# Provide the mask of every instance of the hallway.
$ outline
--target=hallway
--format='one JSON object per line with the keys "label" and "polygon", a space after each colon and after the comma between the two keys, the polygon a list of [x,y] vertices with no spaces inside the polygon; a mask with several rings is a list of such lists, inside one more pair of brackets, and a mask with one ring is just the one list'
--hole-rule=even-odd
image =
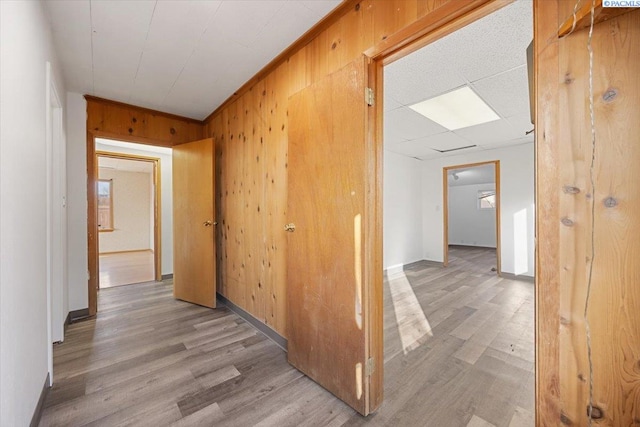
{"label": "hallway", "polygon": [[[171,281],[105,289],[100,292],[98,318],[69,325],[66,342],[55,347],[54,386],[47,398],[41,426],[136,425],[296,426],[387,425],[454,427],[465,426],[533,426],[533,283],[503,279],[490,272],[478,271],[461,262],[444,269],[436,264],[423,261],[405,267],[405,272],[385,282],[385,401],[377,413],[365,419],[287,363],[282,349],[224,306],[213,310],[173,300]],[[418,309],[427,320],[430,329],[422,336],[412,335],[410,345],[404,348],[401,323],[412,326],[412,309]],[[396,292],[399,281],[403,284],[402,292]],[[455,255],[464,259],[464,252]]]}

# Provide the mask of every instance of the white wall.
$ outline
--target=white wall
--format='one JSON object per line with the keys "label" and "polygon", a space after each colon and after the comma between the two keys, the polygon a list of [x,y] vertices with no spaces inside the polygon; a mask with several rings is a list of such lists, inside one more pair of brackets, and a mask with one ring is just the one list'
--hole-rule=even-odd
{"label": "white wall", "polygon": [[63,81],[54,52],[49,25],[41,2],[13,1],[0,1],[0,255],[0,426],[24,426],[30,423],[48,372],[47,357],[49,347],[47,325],[47,247],[46,112],[46,62],[50,60],[63,107],[65,105]]}
{"label": "white wall", "polygon": [[68,264],[67,268],[69,280],[69,310],[74,311],[88,308],[88,260],[87,237],[87,206],[86,135],[86,102],[81,94],[73,93],[67,93],[67,219]]}
{"label": "white wall", "polygon": [[[154,151],[148,151],[150,147],[141,146],[141,149],[136,149],[106,145],[98,142],[96,145],[96,150],[101,151],[135,155],[158,158],[160,166],[161,198],[161,253],[162,275],[173,274],[173,225],[172,216],[173,212],[172,167],[172,155],[164,152]],[[86,207],[85,209],[85,230],[86,228]],[[85,246],[85,258],[86,256],[86,244]],[[86,188],[84,192],[86,199]]]}
{"label": "white wall", "polygon": [[443,218],[442,207],[443,199],[442,167],[494,160],[500,160],[501,202],[501,255],[503,272],[533,276],[534,272],[534,166],[533,143],[491,150],[481,150],[459,155],[423,161],[423,196],[424,259],[443,262]]}
{"label": "white wall", "polygon": [[383,220],[384,268],[387,269],[396,267],[423,259],[423,247],[422,230],[423,226],[422,213],[422,162],[418,160],[390,152],[384,151],[384,157]]}
{"label": "white wall", "polygon": [[99,179],[112,180],[113,220],[113,231],[99,232],[99,252],[102,253],[153,249],[150,237],[150,225],[153,221],[150,215],[150,206],[152,206],[152,197],[149,184],[151,177],[151,173],[126,171],[104,168],[99,168]]}
{"label": "white wall", "polygon": [[496,248],[496,213],[495,209],[478,209],[478,191],[495,190],[495,184],[476,184],[473,185],[449,186],[448,192],[449,210],[449,243],[456,245],[476,246]]}

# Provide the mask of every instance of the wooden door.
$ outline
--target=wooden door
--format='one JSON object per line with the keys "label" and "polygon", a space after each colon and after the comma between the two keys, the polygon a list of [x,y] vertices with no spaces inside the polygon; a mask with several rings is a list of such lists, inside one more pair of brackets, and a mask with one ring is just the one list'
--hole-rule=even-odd
{"label": "wooden door", "polygon": [[[381,387],[371,387],[372,354],[381,354],[381,348],[372,348],[371,332],[381,338],[382,331],[372,331],[370,325],[382,323],[370,320],[369,299],[371,287],[383,285],[368,279],[372,259],[365,236],[370,236],[371,212],[376,203],[370,180],[375,180],[375,174],[368,173],[377,154],[366,140],[369,110],[365,98],[367,66],[365,59],[354,62],[290,97],[289,112],[288,184],[288,248],[287,329],[289,362],[363,415],[373,411],[381,399]],[[375,369],[382,369],[382,362],[379,358]]]}
{"label": "wooden door", "polygon": [[174,282],[174,297],[185,301],[204,306],[214,308],[216,301],[215,268],[214,171],[214,146],[212,138],[173,146],[173,228],[174,252],[173,256]]}

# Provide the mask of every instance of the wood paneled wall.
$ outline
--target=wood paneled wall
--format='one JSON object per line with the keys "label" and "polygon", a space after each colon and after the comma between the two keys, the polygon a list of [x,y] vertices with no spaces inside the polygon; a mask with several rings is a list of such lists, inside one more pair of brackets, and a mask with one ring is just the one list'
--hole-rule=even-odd
{"label": "wood paneled wall", "polygon": [[89,276],[88,283],[89,311],[90,315],[95,315],[97,311],[98,259],[96,189],[96,182],[98,178],[95,151],[95,138],[100,137],[152,145],[169,147],[203,138],[204,124],[200,121],[86,95],[87,107],[87,159],[88,235],[88,266]]}
{"label": "wood paneled wall", "polygon": [[559,26],[572,16],[575,0],[537,0],[535,6],[537,111],[536,115],[537,225],[537,413],[539,426],[587,426],[591,384],[593,388],[594,426],[639,426],[640,422],[640,184],[638,177],[640,154],[640,9],[597,24],[593,27],[593,106],[595,117],[595,145],[592,141],[589,93],[589,28],[577,30],[561,40],[557,35]]}
{"label": "wood paneled wall", "polygon": [[[325,20],[326,28],[267,68],[266,72],[259,74],[205,121],[205,135],[214,137],[216,144],[217,171],[218,243],[218,280],[219,292],[285,337],[286,313],[286,233],[283,228],[286,223],[287,188],[288,100],[290,96],[321,78],[341,68],[362,55],[366,51],[385,45],[387,38],[400,32],[430,14],[444,15],[442,7],[460,10],[460,2],[453,0],[370,0],[350,1],[344,3],[334,14]],[[476,1],[465,4],[479,5],[486,2]]]}
{"label": "wood paneled wall", "polygon": [[101,137],[170,147],[178,144],[203,139],[203,125],[201,121],[178,116],[90,96],[85,96],[87,103],[87,131]]}

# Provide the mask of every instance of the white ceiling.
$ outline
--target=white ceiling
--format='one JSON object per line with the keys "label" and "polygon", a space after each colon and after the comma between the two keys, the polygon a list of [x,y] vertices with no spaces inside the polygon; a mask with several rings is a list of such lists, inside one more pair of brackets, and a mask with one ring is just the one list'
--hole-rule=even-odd
{"label": "white ceiling", "polygon": [[[172,149],[167,147],[155,146],[143,144],[125,142],[101,138],[95,138],[96,148],[100,151],[119,153],[123,152],[127,154],[127,150],[132,150],[143,151],[168,155],[172,155]],[[126,150],[121,150],[122,147]]]}
{"label": "white ceiling", "polygon": [[[458,186],[495,183],[495,166],[491,163],[486,165],[454,169],[448,171],[448,185],[453,187]],[[459,178],[457,179],[454,178],[454,173]]]}
{"label": "white ceiling", "polygon": [[[385,150],[423,160],[443,156],[533,142],[533,134],[524,134],[534,128],[530,121],[526,50],[533,36],[532,0],[520,0],[439,40],[385,67],[384,71],[385,97],[384,138]],[[450,131],[412,110],[408,106],[450,91],[467,84],[500,116],[500,120],[461,129]],[[473,145],[477,147],[443,153],[439,152]]]}
{"label": "white ceiling", "polygon": [[202,120],[275,57],[339,4],[341,0],[177,0],[142,0],[132,1],[110,0],[49,0],[44,2],[51,22],[56,48],[64,69],[66,87],[70,91],[97,96]]}
{"label": "white ceiling", "polygon": [[100,169],[111,169],[121,171],[141,173],[153,173],[153,163],[148,161],[130,160],[98,156],[98,165]]}

